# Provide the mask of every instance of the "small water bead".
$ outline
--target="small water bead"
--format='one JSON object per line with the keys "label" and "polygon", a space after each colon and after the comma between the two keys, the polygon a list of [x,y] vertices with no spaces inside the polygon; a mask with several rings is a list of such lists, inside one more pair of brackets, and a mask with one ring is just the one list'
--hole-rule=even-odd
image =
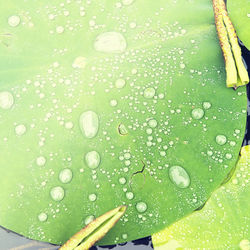
{"label": "small water bead", "polygon": [[157,121],[155,119],[151,119],[151,121],[150,119],[148,123],[151,128],[153,128],[157,127]]}
{"label": "small water bead", "polygon": [[122,234],[122,239],[126,240],[128,236],[127,234]]}
{"label": "small water bead", "polygon": [[232,159],[232,154],[228,153],[225,155],[226,159]]}
{"label": "small water bead", "polygon": [[217,135],[216,138],[216,143],[220,145],[224,145],[227,141],[227,137],[224,135]]}
{"label": "small water bead", "polygon": [[155,93],[155,89],[151,87],[147,88],[144,90],[144,97],[148,99],[150,99],[154,97]]}
{"label": "small water bead", "polygon": [[147,209],[147,204],[144,202],[139,202],[136,204],[136,208],[139,213],[144,213]]}
{"label": "small water bead", "polygon": [[123,5],[131,5],[134,1],[135,0],[122,0]]}
{"label": "small water bead", "polygon": [[63,188],[59,186],[55,186],[57,187],[53,187],[50,192],[50,194],[51,198],[55,201],[59,201],[63,200],[65,193]]}
{"label": "small water bead", "polygon": [[121,89],[126,85],[126,81],[123,79],[117,79],[115,82],[115,87],[119,89]]}
{"label": "small water bead", "polygon": [[204,115],[204,110],[200,108],[195,108],[197,109],[193,109],[191,115],[192,113],[192,117],[197,120],[201,119]]}
{"label": "small water bead", "polygon": [[97,195],[93,193],[94,194],[90,194],[89,196],[89,200],[92,202],[96,201],[97,197]]}
{"label": "small water bead", "polygon": [[21,20],[19,16],[15,15],[11,16],[8,18],[8,23],[11,27],[15,27],[19,25]]}
{"label": "small water bead", "polygon": [[43,156],[39,156],[36,160],[36,164],[39,166],[44,166],[46,162],[46,158]]}
{"label": "small water bead", "polygon": [[126,183],[126,178],[122,177],[120,178],[119,179],[119,183],[123,185]]}
{"label": "small water bead", "polygon": [[190,178],[188,174],[184,168],[179,166],[171,166],[169,170],[169,175],[170,179],[177,187],[182,188],[187,188],[190,184]]}
{"label": "small water bead", "polygon": [[61,171],[59,174],[59,179],[61,182],[66,184],[67,183],[71,182],[73,175],[72,171],[70,171],[72,170],[67,168],[62,170]]}
{"label": "small water bead", "polygon": [[126,192],[126,197],[128,200],[132,200],[134,198],[134,194],[131,192]]}
{"label": "small water bead", "polygon": [[21,124],[19,126],[18,124],[15,128],[15,131],[16,135],[20,136],[24,134],[25,134],[26,130],[26,129],[25,125]]}
{"label": "small water bead", "polygon": [[46,213],[43,212],[38,215],[38,220],[41,222],[45,222],[46,221],[48,217]]}
{"label": "small water bead", "polygon": [[13,106],[14,102],[14,98],[12,94],[10,92],[4,91],[2,92],[0,92],[0,108],[5,109],[9,109]]}
{"label": "small water bead", "polygon": [[98,167],[100,163],[100,159],[101,161],[99,153],[96,151],[91,151],[89,152],[85,155],[85,160],[87,164],[88,167],[92,169],[94,169]]}
{"label": "small water bead", "polygon": [[111,31],[113,32],[106,32],[99,35],[97,37],[94,43],[94,47],[96,51],[110,53],[121,53],[125,51],[127,46],[127,45],[126,41],[124,37],[121,33],[115,32]]}
{"label": "small water bead", "polygon": [[93,215],[91,215],[86,217],[84,222],[85,224],[86,225],[87,225],[96,219],[95,218]]}
{"label": "small water bead", "polygon": [[120,124],[118,127],[118,131],[120,135],[127,135],[128,133],[128,131],[125,125],[124,124]]}
{"label": "small water bead", "polygon": [[110,101],[110,106],[114,107],[117,106],[117,101],[113,99],[113,100]]}
{"label": "small water bead", "polygon": [[146,132],[148,135],[152,134],[152,132],[153,132],[151,128],[148,128],[147,127]]}
{"label": "small water bead", "polygon": [[131,158],[131,154],[129,153],[125,153],[124,156],[125,159],[127,160]]}
{"label": "small water bead", "polygon": [[80,128],[83,134],[86,138],[91,138],[95,137],[98,131],[99,125],[99,120],[98,116],[95,112],[91,111],[86,111],[80,115],[79,124],[80,124]]}
{"label": "small water bead", "polygon": [[203,108],[206,109],[206,110],[211,108],[211,103],[209,102],[203,102]]}

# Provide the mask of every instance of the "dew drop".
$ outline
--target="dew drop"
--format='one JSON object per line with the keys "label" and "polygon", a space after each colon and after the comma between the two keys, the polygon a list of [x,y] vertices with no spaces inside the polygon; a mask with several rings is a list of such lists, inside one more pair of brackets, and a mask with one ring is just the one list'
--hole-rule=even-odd
{"label": "dew drop", "polygon": [[117,79],[115,82],[115,87],[119,89],[123,88],[126,84],[126,81],[123,79]]}
{"label": "dew drop", "polygon": [[134,198],[134,194],[131,192],[126,192],[126,197],[128,200],[132,200]]}
{"label": "dew drop", "polygon": [[92,202],[96,201],[97,197],[97,195],[93,193],[94,194],[90,194],[89,196],[89,200]]}
{"label": "dew drop", "polygon": [[225,135],[217,135],[216,138],[216,143],[220,145],[224,145],[227,141],[227,139]]}
{"label": "dew drop", "polygon": [[15,128],[15,131],[16,135],[20,136],[24,134],[25,134],[26,130],[26,129],[25,125],[21,124],[19,126],[18,124]]}
{"label": "dew drop", "polygon": [[71,182],[73,175],[72,171],[70,171],[72,170],[67,168],[62,170],[61,171],[59,174],[59,180],[63,183],[67,183]]}
{"label": "dew drop", "polygon": [[94,169],[98,167],[100,163],[100,156],[98,152],[94,151],[92,151],[88,152],[85,156],[85,160],[87,164],[88,167],[92,169]]}
{"label": "dew drop", "polygon": [[211,103],[209,102],[203,102],[203,108],[206,109],[210,109],[211,107]]}
{"label": "dew drop", "polygon": [[179,166],[172,166],[169,170],[169,175],[170,179],[177,187],[182,188],[187,188],[190,184],[190,178],[188,174],[184,168]]}
{"label": "dew drop", "polygon": [[122,234],[122,237],[125,241],[127,239],[128,235],[126,234]]}
{"label": "dew drop", "polygon": [[93,215],[88,216],[86,217],[84,222],[85,224],[86,225],[87,225],[92,222],[95,218]]}
{"label": "dew drop", "polygon": [[142,213],[146,211],[147,209],[147,204],[144,202],[139,202],[136,204],[136,208],[139,213]]}
{"label": "dew drop", "polygon": [[155,128],[157,125],[157,121],[155,119],[151,119],[151,121],[150,119],[148,123],[151,128]]}
{"label": "dew drop", "polygon": [[14,102],[14,100],[13,96],[10,92],[4,91],[5,92],[0,92],[0,108],[5,109],[9,109],[13,106]]}
{"label": "dew drop", "polygon": [[202,118],[204,115],[204,110],[200,108],[195,108],[197,109],[193,109],[192,112],[192,116],[193,118],[198,120]]}
{"label": "dew drop", "polygon": [[38,220],[41,222],[45,222],[46,221],[48,217],[46,213],[43,212],[38,215]]}
{"label": "dew drop", "polygon": [[44,166],[46,162],[46,158],[42,156],[39,156],[38,158],[37,156],[36,163],[38,166]]}
{"label": "dew drop", "polygon": [[75,58],[74,63],[73,61],[72,67],[78,69],[76,68],[81,69],[85,68],[86,64],[86,60],[88,60],[84,57],[80,56],[80,57]]}
{"label": "dew drop", "polygon": [[80,115],[79,124],[80,124],[80,128],[83,134],[86,138],[91,138],[95,137],[98,131],[99,125],[99,120],[98,116],[95,112],[91,111],[86,111]]}
{"label": "dew drop", "polygon": [[59,186],[55,186],[57,187],[53,187],[50,192],[50,194],[51,198],[55,201],[59,201],[63,200],[65,193],[63,188]]}
{"label": "dew drop", "polygon": [[21,20],[19,16],[15,15],[11,16],[8,18],[8,23],[11,27],[15,27],[19,25]]}
{"label": "dew drop", "polygon": [[120,135],[127,135],[128,133],[128,132],[125,125],[124,124],[120,124],[118,127],[118,131]]}
{"label": "dew drop", "polygon": [[121,33],[115,32],[107,32],[99,35],[97,37],[94,43],[94,47],[96,51],[110,53],[121,53],[125,51],[127,45],[126,41],[124,37]]}
{"label": "dew drop", "polygon": [[110,101],[110,106],[114,107],[117,106],[117,100],[114,99]]}
{"label": "dew drop", "polygon": [[146,88],[144,91],[144,97],[148,99],[150,99],[154,97],[155,93],[155,89],[151,87],[150,88]]}
{"label": "dew drop", "polygon": [[250,248],[250,241],[248,239],[244,239],[240,241],[239,246],[241,250],[249,250]]}
{"label": "dew drop", "polygon": [[126,183],[126,178],[122,177],[120,178],[119,179],[119,183],[123,185]]}

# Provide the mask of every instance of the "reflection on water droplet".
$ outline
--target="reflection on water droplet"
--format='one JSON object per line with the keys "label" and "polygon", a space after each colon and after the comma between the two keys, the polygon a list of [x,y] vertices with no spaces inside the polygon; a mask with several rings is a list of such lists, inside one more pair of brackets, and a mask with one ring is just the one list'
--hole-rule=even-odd
{"label": "reflection on water droplet", "polygon": [[94,151],[92,151],[88,152],[85,156],[85,159],[87,164],[89,168],[94,169],[98,167],[100,163],[100,156],[98,152]]}
{"label": "reflection on water droplet", "polygon": [[19,126],[18,124],[15,128],[16,135],[20,136],[24,134],[25,134],[26,130],[26,129],[25,125],[21,124]]}
{"label": "reflection on water droplet", "polygon": [[64,197],[64,195],[65,193],[63,188],[59,186],[55,186],[57,187],[52,188],[50,192],[51,198],[55,201],[61,201]]}
{"label": "reflection on water droplet", "polygon": [[203,102],[203,108],[206,109],[210,109],[211,107],[211,103],[209,102]]}
{"label": "reflection on water droplet", "polygon": [[150,99],[154,97],[155,93],[155,89],[151,87],[150,88],[146,88],[144,91],[144,97],[148,99]]}
{"label": "reflection on water droplet", "polygon": [[9,109],[13,106],[14,102],[14,100],[13,96],[10,92],[4,91],[5,92],[0,92],[0,108],[5,109]]}
{"label": "reflection on water droplet", "polygon": [[36,160],[37,165],[40,166],[44,166],[46,162],[46,158],[42,156],[39,156]]}
{"label": "reflection on water droplet", "polygon": [[170,179],[177,187],[182,188],[187,188],[190,184],[190,178],[188,174],[184,168],[179,166],[172,166],[169,170],[169,175]]}
{"label": "reflection on water droplet", "polygon": [[216,143],[220,145],[224,145],[227,141],[227,139],[225,135],[217,135],[216,138]]}
{"label": "reflection on water droplet", "polygon": [[126,192],[126,198],[130,200],[132,200],[134,198],[134,194],[131,192]]}
{"label": "reflection on water droplet", "polygon": [[123,88],[124,87],[126,83],[124,79],[117,79],[115,82],[115,87],[119,89]]}
{"label": "reflection on water droplet", "polygon": [[136,208],[139,213],[142,213],[146,211],[147,209],[147,204],[144,202],[139,202],[136,204]]}
{"label": "reflection on water droplet", "polygon": [[94,47],[96,51],[104,52],[109,53],[121,53],[125,51],[127,45],[124,37],[121,33],[115,32],[107,32],[99,35],[97,37],[94,43]]}
{"label": "reflection on water droplet", "polygon": [[43,212],[38,215],[38,220],[41,222],[45,222],[46,221],[48,217],[46,213]]}
{"label": "reflection on water droplet", "polygon": [[10,16],[8,19],[8,23],[11,27],[15,27],[19,25],[21,20],[20,21],[20,17],[16,15],[12,15],[14,16]]}
{"label": "reflection on water droplet", "polygon": [[89,196],[89,200],[93,202],[96,201],[97,197],[97,195],[93,193],[94,194],[90,194]]}
{"label": "reflection on water droplet", "polygon": [[85,222],[85,225],[87,225],[92,222],[95,218],[93,215],[89,215],[91,216],[87,216],[84,222]]}
{"label": "reflection on water droplet", "polygon": [[99,125],[99,121],[98,116],[95,112],[91,111],[87,111],[83,113],[82,113],[79,120],[80,128],[84,136],[88,138],[92,138],[95,137],[98,131]]}
{"label": "reflection on water droplet", "polygon": [[118,127],[118,131],[120,135],[127,135],[128,133],[128,132],[124,124],[120,124]]}
{"label": "reflection on water droplet", "polygon": [[193,118],[198,120],[202,118],[204,115],[204,110],[200,108],[195,108],[197,109],[193,109],[192,112],[192,116]]}
{"label": "reflection on water droplet", "polygon": [[63,183],[67,183],[71,182],[73,175],[72,171],[70,170],[72,169],[65,168],[67,169],[63,169],[59,174],[59,180]]}

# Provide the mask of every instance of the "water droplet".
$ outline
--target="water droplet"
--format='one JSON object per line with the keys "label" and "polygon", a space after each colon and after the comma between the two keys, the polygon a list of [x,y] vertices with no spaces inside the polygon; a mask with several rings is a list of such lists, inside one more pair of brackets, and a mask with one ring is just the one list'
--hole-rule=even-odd
{"label": "water droplet", "polygon": [[123,5],[131,5],[134,1],[135,0],[122,0]]}
{"label": "water droplet", "polygon": [[232,154],[228,153],[225,155],[226,159],[231,159],[232,158]]}
{"label": "water droplet", "polygon": [[151,87],[150,88],[146,88],[144,91],[144,97],[148,99],[150,99],[154,97],[155,93],[155,89]]}
{"label": "water droplet", "polygon": [[203,108],[206,109],[210,109],[211,107],[211,103],[209,102],[203,102]]}
{"label": "water droplet", "polygon": [[128,160],[131,158],[131,154],[129,153],[125,153],[124,156],[125,159]]}
{"label": "water droplet", "polygon": [[44,166],[46,162],[46,158],[42,156],[39,156],[36,160],[36,164],[39,166]]}
{"label": "water droplet", "polygon": [[115,82],[115,87],[119,89],[123,88],[126,84],[125,80],[123,79],[117,79]]}
{"label": "water droplet", "polygon": [[38,220],[41,222],[45,222],[46,221],[48,217],[46,213],[43,212],[38,215]]}
{"label": "water droplet", "polygon": [[97,195],[93,193],[94,194],[90,194],[89,196],[89,200],[93,202],[96,201],[97,197]]}
{"label": "water droplet", "polygon": [[95,112],[91,111],[87,111],[83,113],[82,113],[79,120],[80,128],[85,137],[90,138],[91,138],[95,137],[98,131],[99,125],[99,120],[98,116]]}
{"label": "water droplet", "polygon": [[142,213],[146,211],[147,209],[147,204],[144,202],[139,202],[136,204],[136,208],[139,213]]}
{"label": "water droplet", "polygon": [[125,51],[127,45],[126,41],[124,37],[121,33],[115,32],[108,32],[98,35],[94,43],[94,47],[96,51],[104,52],[109,53],[121,53]]}
{"label": "water droplet", "polygon": [[85,222],[85,225],[87,225],[92,222],[95,218],[93,215],[89,215],[91,216],[87,216],[84,222]]}
{"label": "water droplet", "polygon": [[114,107],[117,106],[117,101],[113,99],[113,100],[110,101],[110,106]]}
{"label": "water droplet", "polygon": [[19,16],[15,15],[11,16],[8,18],[8,23],[11,27],[15,27],[19,25],[21,20]]}
{"label": "water droplet", "polygon": [[130,200],[132,200],[134,198],[134,194],[131,192],[126,192],[126,198]]}
{"label": "water droplet", "polygon": [[204,110],[200,108],[195,108],[197,109],[193,109],[192,112],[192,116],[193,118],[198,120],[202,118],[204,115]]}
{"label": "water droplet", "polygon": [[126,240],[128,236],[127,234],[122,234],[122,238]]}
{"label": "water droplet", "polygon": [[0,92],[0,108],[5,109],[9,109],[13,106],[14,102],[14,100],[13,96],[10,92],[4,91],[5,92]]}
{"label": "water droplet", "polygon": [[89,168],[94,169],[98,167],[100,163],[100,156],[98,152],[94,151],[92,151],[88,152],[85,156],[85,159],[87,164]]}
{"label": "water droplet", "polygon": [[151,121],[150,119],[148,123],[151,128],[155,128],[157,125],[157,121],[155,119],[151,119]]}
{"label": "water droplet", "polygon": [[216,138],[216,143],[220,145],[224,145],[227,141],[227,139],[225,135],[217,135]]}
{"label": "water droplet", "polygon": [[250,248],[250,241],[248,239],[244,239],[240,241],[239,246],[241,250],[249,250]]}
{"label": "water droplet", "polygon": [[63,183],[67,183],[71,182],[73,175],[72,171],[70,171],[72,170],[67,168],[62,170],[61,171],[59,174],[59,180]]}
{"label": "water droplet", "polygon": [[20,136],[24,134],[25,134],[26,130],[26,129],[25,125],[21,124],[19,126],[18,124],[15,128],[16,135]]}
{"label": "water droplet", "polygon": [[119,183],[123,185],[126,183],[126,178],[122,177],[120,178],[119,179]]}
{"label": "water droplet", "polygon": [[120,124],[118,127],[118,131],[120,135],[127,135],[128,133],[128,132],[124,124]]}
{"label": "water droplet", "polygon": [[64,197],[65,193],[63,188],[59,186],[55,186],[57,187],[53,187],[50,192],[51,198],[55,201],[61,201]]}
{"label": "water droplet", "polygon": [[81,56],[76,58],[75,59],[73,63],[72,66],[74,68],[82,69],[85,68],[87,62],[85,61],[88,60],[84,57]]}
{"label": "water droplet", "polygon": [[169,170],[169,175],[170,179],[177,187],[182,188],[187,188],[190,184],[190,178],[188,174],[184,168],[179,166],[171,166]]}

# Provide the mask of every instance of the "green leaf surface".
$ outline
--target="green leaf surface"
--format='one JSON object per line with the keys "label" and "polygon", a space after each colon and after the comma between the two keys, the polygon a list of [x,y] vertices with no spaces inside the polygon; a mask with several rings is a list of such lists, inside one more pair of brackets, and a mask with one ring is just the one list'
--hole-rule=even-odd
{"label": "green leaf surface", "polygon": [[3,36],[0,46],[0,181],[2,188],[0,194],[0,225],[30,238],[61,244],[92,220],[107,211],[122,204],[129,206],[126,214],[99,244],[111,244],[137,239],[158,231],[200,207],[225,178],[234,166],[237,160],[245,130],[246,116],[246,98],[245,87],[236,90],[226,88],[224,64],[216,34],[211,0],[174,1],[170,0],[146,1],[142,0],[104,1],[74,1],[68,0],[40,1],[10,0],[0,7],[0,29]]}
{"label": "green leaf surface", "polygon": [[241,151],[241,156],[237,164],[236,170],[230,180],[213,193],[211,197],[202,209],[184,218],[162,231],[153,235],[153,239],[154,249],[158,250],[193,249],[214,249],[219,250],[230,249],[237,249],[246,250],[250,249],[250,233],[249,231],[250,219],[249,215],[250,207],[249,199],[250,195],[249,175],[250,165],[250,146],[244,146]]}
{"label": "green leaf surface", "polygon": [[236,0],[238,1],[232,0],[227,0],[227,6],[229,14],[230,17],[232,21],[237,32],[238,37],[239,37],[247,48],[250,49],[250,37],[249,33],[250,27],[250,0]]}

